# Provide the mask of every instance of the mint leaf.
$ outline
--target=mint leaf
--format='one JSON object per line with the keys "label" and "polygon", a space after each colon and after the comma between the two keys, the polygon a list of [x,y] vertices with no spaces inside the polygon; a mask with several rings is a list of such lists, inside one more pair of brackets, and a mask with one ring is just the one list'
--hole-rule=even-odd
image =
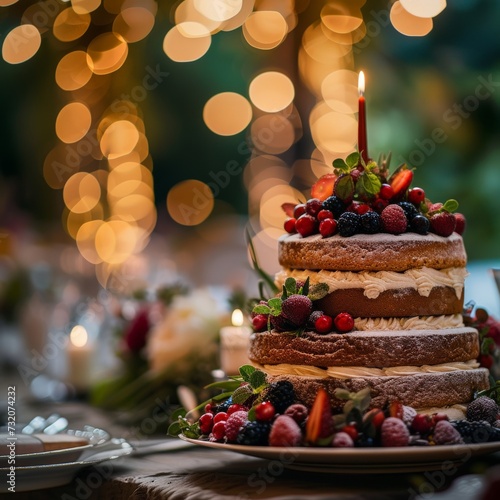
{"label": "mint leaf", "polygon": [[307,296],[309,292],[309,287],[310,279],[308,276],[302,288],[301,293],[302,295],[306,295]]}
{"label": "mint leaf", "polygon": [[271,313],[271,309],[267,306],[262,304],[260,305],[258,305],[253,308],[252,312],[256,314],[262,314],[266,315]]}
{"label": "mint leaf", "polygon": [[350,398],[350,393],[348,390],[340,388],[337,388],[334,393],[335,397],[339,399],[345,400],[349,400]]}
{"label": "mint leaf", "polygon": [[273,298],[268,301],[268,305],[270,309],[270,313],[274,316],[278,316],[281,312],[282,306],[282,300],[279,298]]}
{"label": "mint leaf", "polygon": [[285,280],[284,288],[285,287],[289,295],[296,294],[297,292],[297,284],[295,278],[290,277]]}
{"label": "mint leaf", "polygon": [[329,291],[329,286],[325,283],[319,283],[312,286],[309,291],[308,298],[312,301],[319,300],[327,295]]}
{"label": "mint leaf", "polygon": [[457,201],[453,199],[450,199],[445,202],[441,208],[441,209],[451,213],[455,212],[458,208],[459,205]]}
{"label": "mint leaf", "polygon": [[347,156],[347,157],[345,161],[346,165],[352,168],[358,165],[360,158],[360,156],[358,152],[354,152]]}
{"label": "mint leaf", "polygon": [[335,195],[343,201],[347,201],[351,199],[354,194],[355,188],[353,180],[350,174],[342,175],[337,179],[335,186]]}
{"label": "mint leaf", "polygon": [[249,385],[245,385],[240,387],[234,391],[232,395],[232,399],[233,403],[238,404],[243,404],[251,397],[253,393]]}
{"label": "mint leaf", "polygon": [[251,406],[253,407],[248,411],[247,418],[250,421],[255,421],[256,419],[256,413],[255,406]]}
{"label": "mint leaf", "polygon": [[251,375],[249,383],[254,390],[259,390],[262,386],[266,385],[267,380],[266,377],[265,373],[259,370],[257,370]]}
{"label": "mint leaf", "polygon": [[342,158],[338,158],[333,161],[333,166],[336,170],[337,169],[342,172],[349,172],[349,167],[346,163]]}
{"label": "mint leaf", "polygon": [[239,372],[241,376],[245,382],[249,382],[251,374],[257,369],[254,366],[250,365],[244,365],[239,368]]}
{"label": "mint leaf", "polygon": [[378,176],[371,172],[365,170],[358,179],[356,186],[356,190],[359,195],[363,197],[373,198],[379,193],[381,186],[381,182]]}

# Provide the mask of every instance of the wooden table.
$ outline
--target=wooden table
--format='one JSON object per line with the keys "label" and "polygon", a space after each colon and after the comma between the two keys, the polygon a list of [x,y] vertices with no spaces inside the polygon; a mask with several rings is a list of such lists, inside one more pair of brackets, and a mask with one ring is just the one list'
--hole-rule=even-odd
{"label": "wooden table", "polygon": [[[104,467],[89,468],[81,471],[69,485],[34,492],[0,495],[0,499],[14,498],[50,500],[93,499],[182,499],[197,500],[228,499],[273,499],[277,500],[308,499],[382,500],[415,499],[419,491],[426,493],[434,489],[445,489],[452,481],[465,474],[482,473],[500,463],[500,453],[469,461],[460,469],[446,478],[446,483],[436,484],[435,476],[422,474],[396,474],[356,475],[315,473],[287,470],[275,462],[240,455],[233,452],[194,447],[188,449],[136,457],[132,455],[109,463]],[[60,404],[26,405],[19,409],[20,418],[26,421],[36,414],[47,415],[53,411],[67,417],[71,426],[77,428],[86,423],[107,429],[116,437],[132,438],[131,429],[116,423],[113,416],[91,407],[83,402],[69,402]],[[470,476],[472,481],[478,479]]]}

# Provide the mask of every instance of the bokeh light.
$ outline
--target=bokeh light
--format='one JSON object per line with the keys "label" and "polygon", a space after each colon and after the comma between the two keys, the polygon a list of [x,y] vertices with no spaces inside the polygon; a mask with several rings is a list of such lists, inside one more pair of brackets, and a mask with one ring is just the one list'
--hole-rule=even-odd
{"label": "bokeh light", "polygon": [[120,68],[124,63],[128,54],[128,43],[119,35],[111,32],[101,34],[94,38],[89,45],[87,51],[92,61],[92,70],[95,74],[102,75],[108,74],[113,72]]}
{"label": "bokeh light", "polygon": [[433,23],[432,18],[426,18],[418,17],[410,13],[404,8],[399,0],[393,4],[390,13],[390,18],[394,28],[404,35],[418,37],[427,35],[433,29]]}
{"label": "bokeh light", "polygon": [[204,25],[198,22],[186,21],[174,26],[166,35],[163,42],[163,49],[166,55],[175,62],[188,62],[196,60],[202,57],[209,49],[211,42],[211,37],[209,29]]}
{"label": "bokeh light", "polygon": [[85,51],[75,51],[69,53],[62,57],[57,66],[55,76],[56,82],[61,89],[68,91],[76,90],[86,85],[90,80],[93,73],[88,64],[91,63],[90,59]]}
{"label": "bokeh light", "polygon": [[79,14],[72,8],[70,7],[63,10],[56,18],[54,22],[53,29],[54,36],[61,41],[66,42],[77,40],[79,38],[88,30],[91,20],[90,14],[86,13]]}
{"label": "bokeh light", "polygon": [[35,55],[41,45],[41,36],[39,31],[34,25],[28,24],[24,24],[11,30],[5,38],[2,47],[2,57],[7,63],[14,64],[18,64],[26,61]]}
{"label": "bokeh light", "polygon": [[83,172],[78,172],[70,177],[66,183],[63,190],[63,199],[68,209],[76,213],[84,213],[93,209],[99,201],[101,194],[101,187],[95,176],[89,173]]}
{"label": "bokeh light", "polygon": [[91,126],[92,118],[90,111],[84,103],[78,102],[72,102],[63,107],[60,111],[56,119],[56,133],[59,139],[66,143],[73,143],[78,141],[84,137]]}
{"label": "bokeh light", "polygon": [[443,11],[446,7],[446,0],[400,0],[402,7],[407,11],[414,16],[418,17],[427,18],[431,18],[436,16]]}
{"label": "bokeh light", "polygon": [[214,199],[212,191],[208,185],[198,180],[190,179],[176,184],[169,192],[166,199],[168,213],[173,220],[181,225],[190,226],[194,226],[199,224],[205,220],[211,213],[214,207]]}
{"label": "bokeh light", "polygon": [[247,42],[254,47],[263,50],[268,50],[277,47],[284,39],[288,31],[288,26],[284,17],[278,11],[255,11],[245,21],[243,25],[243,34]]}
{"label": "bokeh light", "polygon": [[241,95],[233,92],[224,92],[214,96],[208,100],[203,109],[203,119],[208,128],[213,132],[219,135],[226,136],[234,135],[240,132],[246,128],[252,119],[252,111],[251,106],[247,99]]}
{"label": "bokeh light", "polygon": [[242,0],[219,0],[212,2],[208,2],[205,0],[194,0],[194,7],[204,16],[209,19],[220,22],[227,21],[238,14],[242,8]]}
{"label": "bokeh light", "polygon": [[287,107],[293,101],[295,94],[294,86],[290,78],[282,73],[273,71],[262,73],[253,79],[249,87],[249,95],[253,104],[260,109],[267,112],[275,112],[280,111]]}
{"label": "bokeh light", "polygon": [[150,33],[154,26],[155,20],[155,15],[148,9],[140,7],[129,7],[122,10],[115,19],[113,23],[113,31],[121,35],[126,42],[133,43],[142,40]]}

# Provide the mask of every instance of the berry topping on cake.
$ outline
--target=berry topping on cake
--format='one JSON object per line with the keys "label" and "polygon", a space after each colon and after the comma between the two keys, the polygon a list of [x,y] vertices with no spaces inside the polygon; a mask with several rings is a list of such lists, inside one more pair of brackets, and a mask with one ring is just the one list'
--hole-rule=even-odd
{"label": "berry topping on cake", "polygon": [[464,442],[459,432],[453,427],[451,423],[445,420],[437,422],[437,423],[434,429],[433,438],[434,442],[438,445],[464,444]]}
{"label": "berry topping on cake", "polygon": [[380,232],[381,228],[381,219],[379,214],[375,211],[371,211],[364,214],[360,216],[360,232],[367,234],[374,234]]}
{"label": "berry topping on cake", "polygon": [[381,186],[379,194],[379,197],[385,200],[391,200],[394,196],[394,191],[391,185],[386,183],[385,183],[381,185]]}
{"label": "berry topping on cake", "polygon": [[446,237],[451,235],[454,232],[456,224],[456,220],[454,215],[446,211],[442,211],[434,215],[430,218],[430,225],[431,231],[438,235]]}
{"label": "berry topping on cake", "polygon": [[312,197],[323,201],[333,194],[333,190],[334,186],[337,176],[332,173],[323,175],[311,188],[311,193]]}
{"label": "berry topping on cake", "polygon": [[405,232],[407,228],[407,218],[405,212],[401,206],[394,204],[390,204],[383,210],[380,216],[381,217],[382,227],[385,232],[392,234],[400,234]]}
{"label": "berry topping on cake", "polygon": [[306,237],[311,235],[315,233],[318,225],[316,218],[308,214],[303,214],[296,220],[295,225],[296,230],[301,236]]}
{"label": "berry topping on cake", "polygon": [[323,208],[318,212],[317,217],[318,221],[320,221],[320,222],[326,219],[333,219],[334,217],[332,212]]}
{"label": "berry topping on cake", "polygon": [[293,216],[295,219],[299,219],[298,218],[306,213],[306,205],[301,203],[296,205],[293,211]]}
{"label": "berry topping on cake", "polygon": [[296,421],[291,416],[285,415],[279,415],[272,425],[269,437],[269,445],[272,446],[284,447],[297,446],[302,442],[302,433],[300,428]]}
{"label": "berry topping on cake", "polygon": [[411,428],[415,431],[420,434],[426,434],[430,432],[434,426],[434,422],[431,416],[426,414],[417,414],[413,419],[411,424]]}
{"label": "berry topping on cake", "polygon": [[288,381],[279,381],[269,385],[264,397],[272,404],[276,411],[276,412],[281,414],[285,412],[285,410],[295,402],[295,392],[292,384]]}
{"label": "berry topping on cake", "polygon": [[322,206],[322,201],[316,198],[310,198],[306,203],[306,213],[314,217],[316,217],[323,207]]}
{"label": "berry topping on cake", "polygon": [[323,203],[323,208],[329,211],[333,214],[334,218],[338,219],[342,213],[346,210],[346,206],[342,200],[336,196],[329,196]]}
{"label": "berry topping on cake", "polygon": [[469,403],[467,407],[466,416],[469,421],[486,421],[492,423],[496,420],[499,410],[497,403],[492,399],[486,396],[482,396]]}
{"label": "berry topping on cake", "polygon": [[413,219],[415,217],[420,214],[419,213],[419,212],[413,204],[408,202],[403,201],[397,204],[404,210],[407,220],[409,224]]}
{"label": "berry topping on cake", "polygon": [[383,421],[381,428],[381,444],[385,447],[398,447],[407,446],[409,442],[410,436],[409,430],[403,421],[398,418],[393,417],[389,417]]}
{"label": "berry topping on cake", "polygon": [[338,230],[340,235],[346,237],[353,236],[359,232],[360,224],[360,216],[352,212],[345,212],[338,218]]}
{"label": "berry topping on cake", "polygon": [[310,317],[313,307],[311,299],[304,295],[294,294],[285,299],[282,303],[282,313],[285,319],[298,326],[304,325]]}
{"label": "berry topping on cake", "polygon": [[393,198],[399,198],[403,197],[407,190],[410,186],[413,179],[413,171],[408,169],[405,164],[403,166],[397,169],[395,173],[391,176],[390,180],[390,184],[393,190],[394,194]]}
{"label": "berry topping on cake", "polygon": [[428,218],[422,215],[416,215],[411,221],[410,223],[410,227],[413,232],[424,235],[428,233],[430,228],[430,222]]}
{"label": "berry topping on cake", "polygon": [[466,220],[464,215],[460,213],[455,213],[454,216],[456,221],[455,232],[461,235],[464,233],[466,225]]}
{"label": "berry topping on cake", "polygon": [[296,219],[292,217],[287,219],[284,224],[284,228],[288,233],[292,234],[297,232],[296,227]]}
{"label": "berry topping on cake", "polygon": [[415,188],[410,189],[408,193],[408,201],[413,204],[418,206],[419,205],[423,202],[425,201],[425,193],[423,189],[418,187],[413,187]]}
{"label": "berry topping on cake", "polygon": [[254,331],[258,332],[265,331],[268,325],[268,316],[267,316],[263,314],[256,314],[252,319],[252,324]]}
{"label": "berry topping on cake", "polygon": [[337,223],[334,219],[330,218],[325,218],[327,219],[322,220],[319,225],[319,231],[321,235],[325,238],[332,236],[336,233],[337,229]]}
{"label": "berry topping on cake", "polygon": [[315,330],[319,333],[329,333],[332,329],[333,324],[333,320],[330,316],[326,315],[321,315],[315,322],[314,326]]}
{"label": "berry topping on cake", "polygon": [[272,403],[268,401],[263,402],[258,404],[255,408],[255,416],[256,420],[261,421],[271,421],[275,415],[276,411]]}
{"label": "berry topping on cake", "polygon": [[334,322],[336,330],[340,333],[347,333],[353,330],[354,326],[354,320],[350,313],[345,312],[341,312],[335,317]]}

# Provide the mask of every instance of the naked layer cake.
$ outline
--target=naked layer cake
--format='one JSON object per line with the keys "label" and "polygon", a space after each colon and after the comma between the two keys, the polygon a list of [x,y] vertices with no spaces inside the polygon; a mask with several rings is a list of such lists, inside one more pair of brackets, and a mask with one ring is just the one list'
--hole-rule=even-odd
{"label": "naked layer cake", "polygon": [[298,399],[310,407],[320,386],[327,390],[333,407],[340,408],[343,403],[334,397],[335,389],[342,387],[355,392],[369,385],[374,408],[396,401],[425,413],[445,409],[454,417],[460,417],[465,405],[472,400],[475,392],[489,387],[489,372],[476,362],[480,353],[478,331],[465,326],[462,319],[466,257],[462,236],[465,226],[465,218],[456,212],[456,200],[433,204],[419,187],[410,188],[414,172],[403,165],[389,176],[387,164],[364,163],[355,152],[343,162],[336,159],[334,173],[323,178],[313,187],[311,199],[304,203],[284,207],[290,217],[284,222],[288,234],[279,239],[279,260],[282,270],[276,275],[277,296],[256,306],[253,315],[254,330],[248,354],[253,363],[268,374],[270,381],[288,380],[293,383]]}

